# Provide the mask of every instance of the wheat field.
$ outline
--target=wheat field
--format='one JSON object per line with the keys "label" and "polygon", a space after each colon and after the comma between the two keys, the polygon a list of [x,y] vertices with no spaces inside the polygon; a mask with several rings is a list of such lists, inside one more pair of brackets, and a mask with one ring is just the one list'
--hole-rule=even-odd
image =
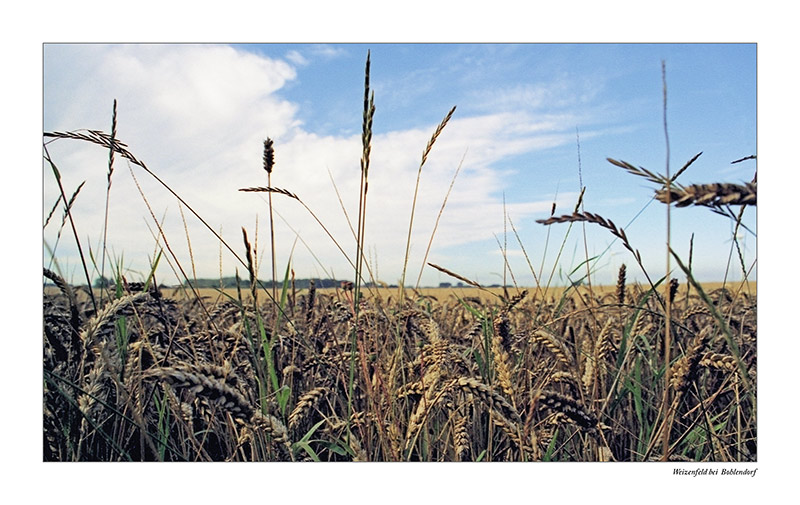
{"label": "wheat field", "polygon": [[[275,322],[258,316],[271,310],[224,297],[178,301],[155,290],[124,293],[90,318],[88,295],[74,292],[53,273],[47,274],[62,290],[45,298],[45,460],[50,460],[377,461],[649,461],[662,457],[659,431],[665,429],[661,400],[665,386],[661,344],[665,314],[653,291],[621,283],[592,298],[588,293],[540,298],[528,291],[493,298],[424,295],[399,302],[378,296],[364,301],[356,319],[351,293],[343,290],[304,291],[284,305],[278,333],[273,333]],[[684,287],[677,287],[672,305],[674,330],[671,389],[671,460],[748,461],[756,458],[755,405],[756,294],[719,288],[708,293],[713,309]],[[731,336],[717,330],[722,315]]]}
{"label": "wheat field", "polygon": [[[370,92],[368,58],[364,95],[361,172],[353,282],[335,289],[297,289],[289,276],[267,288],[258,280],[249,238],[244,231],[241,244],[223,244],[238,255],[248,270],[238,289],[206,291],[158,287],[151,276],[135,280],[118,276],[112,285],[95,291],[70,283],[57,271],[44,268],[43,323],[43,460],[48,461],[396,461],[637,462],[660,461],[730,462],[757,461],[757,283],[746,270],[741,281],[702,285],[674,252],[675,277],[651,272],[646,283],[628,284],[626,266],[619,269],[616,286],[576,285],[565,289],[543,284],[490,289],[434,263],[428,265],[470,286],[450,289],[372,288],[363,269],[374,97]],[[738,230],[744,208],[756,206],[756,184],[714,183],[681,187],[675,180],[692,162],[670,177],[610,158],[609,162],[656,185],[655,198],[666,206],[693,206],[695,212],[727,215]],[[45,132],[45,164],[58,176],[46,142],[87,142],[110,151],[109,182],[115,154],[162,181],[118,139],[113,131]],[[623,229],[599,214],[581,211],[579,201],[572,213],[540,220],[542,227],[578,222],[603,228],[630,252],[630,265],[643,268],[642,258]],[[242,188],[242,192],[259,192],[304,203],[291,190],[269,186]],[[423,152],[421,167],[455,109],[446,115]],[[275,147],[269,139],[264,144],[264,170],[270,175]],[[66,216],[73,200],[61,189]],[[88,285],[91,258],[82,252]]]}

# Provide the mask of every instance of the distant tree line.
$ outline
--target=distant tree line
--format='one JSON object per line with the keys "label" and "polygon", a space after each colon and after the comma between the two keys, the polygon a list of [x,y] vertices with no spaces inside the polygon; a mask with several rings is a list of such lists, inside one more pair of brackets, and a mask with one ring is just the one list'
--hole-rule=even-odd
{"label": "distant tree line", "polygon": [[[182,285],[188,287],[192,285],[197,288],[236,288],[237,284],[236,277],[230,276],[231,277],[215,278],[202,278],[194,280],[188,280],[182,283]],[[344,281],[333,279],[325,279],[316,278],[312,279],[294,279],[295,289],[308,289],[312,281],[315,283],[316,288],[331,288],[341,286]],[[93,288],[114,288],[116,284],[115,279],[98,277],[94,281]],[[249,279],[244,279],[240,278],[238,282],[241,288],[250,288],[250,283]],[[273,281],[269,281],[259,280],[261,286],[272,289]],[[276,281],[275,284],[278,288],[282,287],[282,281]],[[161,288],[178,286],[167,286],[162,283],[158,286]]]}
{"label": "distant tree line", "polygon": [[[438,287],[441,288],[449,288],[453,287],[453,284],[449,282],[441,282]],[[455,287],[461,288],[465,286],[463,282],[458,282]]]}
{"label": "distant tree line", "polygon": [[[186,287],[193,286],[196,288],[237,288],[237,281],[236,277],[230,276],[231,277],[215,278],[202,278],[194,280],[187,280],[182,285]],[[329,288],[342,287],[348,284],[353,284],[349,281],[345,281],[334,279],[328,279],[314,278],[312,279],[294,279],[294,285],[295,289],[308,289],[313,281],[316,288]],[[108,288],[115,288],[115,279],[98,277],[93,283],[93,287],[101,289]],[[365,288],[378,287],[398,288],[397,284],[391,284],[387,285],[382,283],[375,284],[368,282],[361,285]],[[454,284],[447,282],[440,282],[438,288],[465,287],[465,285],[461,282]],[[250,284],[249,279],[240,278],[238,282],[241,289],[250,289]],[[271,289],[273,286],[273,281],[260,280],[260,286]],[[282,288],[282,281],[275,281],[276,287]],[[167,286],[160,283],[159,288],[177,287],[175,286]],[[488,287],[500,287],[499,283]]]}
{"label": "distant tree line", "polygon": [[[236,277],[224,277],[221,279],[198,279],[184,282],[183,285],[187,287],[191,285],[197,288],[218,288],[222,285],[222,288],[237,288],[237,282]],[[296,289],[308,289],[313,281],[316,288],[331,288],[339,286],[342,281],[331,279],[323,279],[316,278],[312,279],[294,279],[294,285]],[[271,281],[259,280],[260,286],[267,288],[272,288],[273,284],[279,288],[283,285],[282,281]],[[242,288],[250,288],[250,283],[249,279],[245,279],[239,278],[238,285]]]}

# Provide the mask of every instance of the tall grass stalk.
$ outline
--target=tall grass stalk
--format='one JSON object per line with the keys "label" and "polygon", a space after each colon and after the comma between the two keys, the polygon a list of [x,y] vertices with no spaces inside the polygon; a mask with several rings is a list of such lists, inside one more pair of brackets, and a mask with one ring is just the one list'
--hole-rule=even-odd
{"label": "tall grass stalk", "polygon": [[[271,261],[272,283],[272,294],[273,301],[277,299],[275,243],[273,209],[272,192],[268,192],[268,198],[270,229]],[[268,138],[264,141],[263,160],[263,167],[267,174],[267,186],[272,188],[271,177],[274,165],[274,147],[272,139]],[[276,312],[275,305],[273,302],[272,306],[273,320],[276,320]]]}
{"label": "tall grass stalk", "polygon": [[[184,232],[186,237],[189,256],[192,270],[192,279],[196,284],[197,280],[197,276],[191,240],[187,224],[183,210],[183,206],[179,205],[179,210],[184,229]],[[222,276],[220,274],[220,279]],[[221,264],[220,269],[221,271]]]}
{"label": "tall grass stalk", "polygon": [[366,221],[366,209],[368,189],[368,177],[369,173],[373,118],[375,113],[374,92],[370,90],[370,52],[368,51],[365,69],[364,100],[364,105],[362,127],[362,154],[360,166],[361,170],[360,175],[359,207],[357,225],[357,248],[356,255],[353,309],[355,316],[355,322],[351,335],[350,350],[351,354],[348,384],[348,443],[350,435],[350,427],[349,420],[352,410],[355,376],[355,362],[357,350],[357,339],[361,330],[360,326],[359,313],[361,290],[361,281]]}
{"label": "tall grass stalk", "polygon": [[[73,193],[68,202],[66,202],[61,222],[56,235],[56,239],[53,245],[48,247],[50,250],[50,259],[47,269],[53,268],[55,261],[55,251],[58,247],[64,227],[65,227],[68,219],[68,212],[73,206],[78,195],[85,184],[86,181],[82,181]],[[63,199],[60,193],[51,213],[52,214]],[[49,215],[42,229],[46,228],[51,216]]]}
{"label": "tall grass stalk", "polygon": [[[110,135],[100,131],[91,130],[85,133],[80,131],[64,132],[44,132],[43,136],[47,138],[60,139],[70,139],[84,141],[113,149],[118,154],[143,170],[154,179],[192,213],[209,232],[213,235],[215,239],[231,253],[238,263],[247,268],[247,264],[219,233],[210,226],[207,221],[170,186],[150,169],[147,165],[127,149],[127,145],[117,139],[111,140]],[[45,160],[50,159],[45,143]],[[52,167],[57,175],[57,170],[54,164],[50,161]],[[89,277],[84,261],[84,268],[88,281]],[[83,254],[80,250],[80,245],[78,245],[80,255],[83,261]],[[55,176],[60,184],[60,175]],[[271,292],[267,294],[272,298]],[[63,198],[63,188],[61,190]]]}
{"label": "tall grass stalk", "polygon": [[[665,286],[666,291],[665,296],[666,300],[664,344],[664,362],[666,367],[663,406],[665,414],[665,422],[666,428],[663,433],[662,443],[663,447],[663,460],[668,461],[669,455],[669,443],[673,413],[670,407],[670,390],[669,386],[671,377],[671,327],[672,297],[669,293],[669,282]],[[668,181],[672,182],[670,175],[670,146],[667,119],[667,93],[666,62],[662,60],[663,111],[663,124],[666,150],[665,157],[665,173]],[[667,191],[666,212],[666,278],[671,275],[670,257],[671,253],[671,204],[670,197],[671,191]]]}
{"label": "tall grass stalk", "polygon": [[455,181],[458,176],[466,157],[467,152],[466,149],[453,176],[439,211],[427,245],[418,277],[415,285],[415,289],[418,290],[421,282],[421,278],[425,268],[432,244],[435,235],[448,200],[450,194],[453,188]]}
{"label": "tall grass stalk", "polygon": [[[348,213],[345,207],[344,203],[335,181],[329,169],[328,171],[329,179],[330,179],[340,205],[342,211],[349,228],[354,241],[358,242],[358,237]],[[362,266],[365,266],[370,279],[373,285],[376,284],[377,279],[373,272],[369,262],[367,262]],[[347,260],[355,271],[355,266],[352,260],[345,254]],[[343,249],[337,244],[340,250],[344,253]],[[328,234],[333,240],[332,235]],[[363,275],[361,280],[364,280]],[[323,224],[317,220],[321,225]]]}
{"label": "tall grass stalk", "polygon": [[400,283],[400,298],[404,299],[405,284],[406,274],[410,251],[411,238],[417,199],[422,169],[433,146],[436,140],[452,116],[455,111],[456,107],[454,106],[440,123],[433,134],[423,152],[417,175],[412,203],[411,213],[408,231],[407,241],[401,278]]}
{"label": "tall grass stalk", "polygon": [[[103,240],[101,252],[101,266],[100,275],[101,281],[105,280],[104,270],[107,253],[107,238],[108,220],[110,193],[112,181],[112,177],[114,170],[114,152],[113,145],[116,139],[117,123],[117,101],[115,98],[113,102],[111,136],[111,145],[109,148],[109,155],[106,193],[104,217],[103,234]],[[108,288],[107,286],[102,286],[101,293],[101,305],[103,300],[104,294]]]}
{"label": "tall grass stalk", "polygon": [[[586,234],[586,224],[584,221],[582,224],[583,243],[584,249],[584,261],[586,268],[586,280],[590,297],[590,300],[595,300],[592,286],[591,265],[588,249],[588,242]],[[577,160],[578,166],[579,186],[583,192],[585,187],[583,183],[582,170],[581,149],[579,129],[576,127]],[[590,315],[592,316],[594,327],[594,332],[597,333],[598,329],[598,323],[594,311],[590,310]],[[581,199],[581,211],[584,212],[585,199]]]}
{"label": "tall grass stalk", "polygon": [[[94,311],[98,312],[98,304],[96,300],[92,289],[92,285],[78,233],[72,216],[71,205],[67,205],[65,212],[69,220],[73,233],[81,262],[84,272],[88,290]],[[49,164],[54,175],[60,191],[60,195],[64,202],[68,201],[65,194],[60,174],[57,167],[53,161],[45,144],[43,147],[45,153],[44,155],[45,159]]]}

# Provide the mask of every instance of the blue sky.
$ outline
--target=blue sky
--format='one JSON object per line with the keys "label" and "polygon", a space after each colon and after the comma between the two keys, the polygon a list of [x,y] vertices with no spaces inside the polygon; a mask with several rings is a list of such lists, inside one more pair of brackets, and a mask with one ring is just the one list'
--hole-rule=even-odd
{"label": "blue sky", "polygon": [[[268,212],[263,196],[237,192],[238,188],[267,185],[261,162],[263,138],[274,138],[277,161],[272,184],[297,194],[321,220],[351,257],[356,247],[341,205],[353,221],[357,213],[364,65],[368,49],[371,53],[371,81],[376,103],[366,241],[373,271],[384,283],[397,283],[401,275],[415,181],[422,152],[435,128],[453,105],[457,108],[422,170],[406,284],[434,285],[453,280],[423,265],[425,251],[449,185],[461,164],[427,259],[486,285],[503,282],[503,258],[498,243],[507,245],[510,268],[505,281],[531,286],[534,274],[561,283],[588,256],[598,256],[592,282],[613,283],[620,264],[627,263],[629,279],[645,280],[633,258],[607,230],[591,225],[574,227],[564,241],[568,225],[541,226],[534,221],[548,216],[554,201],[559,215],[571,213],[582,185],[586,187],[583,207],[623,227],[653,278],[662,277],[665,266],[665,206],[652,200],[654,185],[606,162],[607,156],[663,173],[666,167],[661,64],[666,61],[670,166],[673,172],[701,150],[703,154],[678,180],[684,184],[751,181],[756,169],[754,160],[733,165],[731,161],[756,153],[756,44],[244,44],[240,45],[46,45],[44,49],[44,130],[110,129],[111,101],[118,99],[118,137],[243,255],[241,228],[257,241],[261,278],[269,278]],[[158,268],[163,283],[179,282],[168,263],[178,262],[201,278],[233,274],[238,265],[206,229],[140,169],[132,170],[175,255]],[[277,260],[281,272],[290,258],[297,277],[353,277],[346,259],[304,208],[293,200],[275,196]],[[144,272],[158,249],[155,225],[126,164],[118,158],[112,180],[109,237],[111,261],[123,264],[132,278]],[[69,194],[86,180],[73,210],[85,248],[100,250],[108,152],[100,148],[61,139],[49,145]],[[729,279],[742,278],[736,258],[730,262],[732,221],[698,207],[672,212],[672,247],[687,261],[694,232],[693,267],[700,280],[721,280],[730,265]],[[56,248],[57,263],[68,278],[81,278],[74,243],[67,232],[57,241],[58,222],[44,230],[45,245]],[[43,212],[47,214],[58,196],[51,172],[45,166]],[[747,269],[755,263],[756,235],[740,230]],[[757,233],[755,210],[748,209],[743,223]],[[521,245],[503,215],[514,223]]]}

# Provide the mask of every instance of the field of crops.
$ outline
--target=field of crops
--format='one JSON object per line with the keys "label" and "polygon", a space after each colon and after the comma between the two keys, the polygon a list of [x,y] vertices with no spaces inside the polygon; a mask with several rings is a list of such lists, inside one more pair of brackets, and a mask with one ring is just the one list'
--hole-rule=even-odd
{"label": "field of crops", "polygon": [[594,296],[587,290],[541,298],[534,289],[502,295],[439,289],[400,300],[367,295],[356,313],[350,290],[305,291],[287,299],[274,318],[265,293],[256,293],[257,304],[217,295],[178,301],[155,290],[122,292],[95,314],[84,291],[76,293],[53,273],[47,275],[61,287],[61,294],[45,297],[45,460],[194,460],[451,461],[648,461],[662,457],[661,432],[669,429],[670,459],[700,461],[746,461],[756,459],[755,389],[756,309],[754,292],[715,289],[706,294],[676,286],[672,303],[673,342],[668,417],[664,411],[664,301],[650,289],[625,285],[624,271],[616,288]]}
{"label": "field of crops", "polygon": [[[741,280],[712,286],[695,281],[692,270],[673,254],[674,277],[652,274],[646,283],[630,284],[623,264],[614,286],[600,287],[585,283],[566,289],[544,285],[490,289],[445,267],[428,265],[470,287],[431,289],[371,288],[364,280],[365,223],[373,112],[367,60],[359,209],[357,220],[353,282],[335,289],[296,289],[288,275],[277,288],[260,284],[247,232],[238,248],[247,271],[239,289],[225,291],[157,288],[151,275],[136,280],[117,275],[114,285],[92,291],[89,270],[98,271],[95,257],[81,251],[87,284],[73,287],[56,269],[44,268],[43,345],[43,460],[50,461],[655,461],[737,462],[757,460],[756,364],[757,334],[756,282],[744,267]],[[744,208],[756,205],[756,183],[682,186],[674,181],[694,160],[669,177],[617,160],[609,162],[661,186],[654,198],[667,206],[693,206],[729,217],[736,238]],[[96,131],[45,132],[46,140],[88,142],[110,150],[109,189],[114,155],[156,176],[115,137],[116,122],[110,134]],[[604,229],[630,252],[630,264],[645,271],[639,252],[631,245],[625,231],[600,215],[582,211],[580,199],[571,215],[552,215],[539,224],[580,223]],[[241,189],[284,197],[303,202],[291,191],[270,186]],[[71,200],[61,187],[64,235],[68,237]],[[453,113],[452,109],[436,130],[423,153],[422,164]],[[264,144],[264,170],[271,175],[274,148],[269,138]],[[45,148],[45,163],[59,182],[58,169]]]}

